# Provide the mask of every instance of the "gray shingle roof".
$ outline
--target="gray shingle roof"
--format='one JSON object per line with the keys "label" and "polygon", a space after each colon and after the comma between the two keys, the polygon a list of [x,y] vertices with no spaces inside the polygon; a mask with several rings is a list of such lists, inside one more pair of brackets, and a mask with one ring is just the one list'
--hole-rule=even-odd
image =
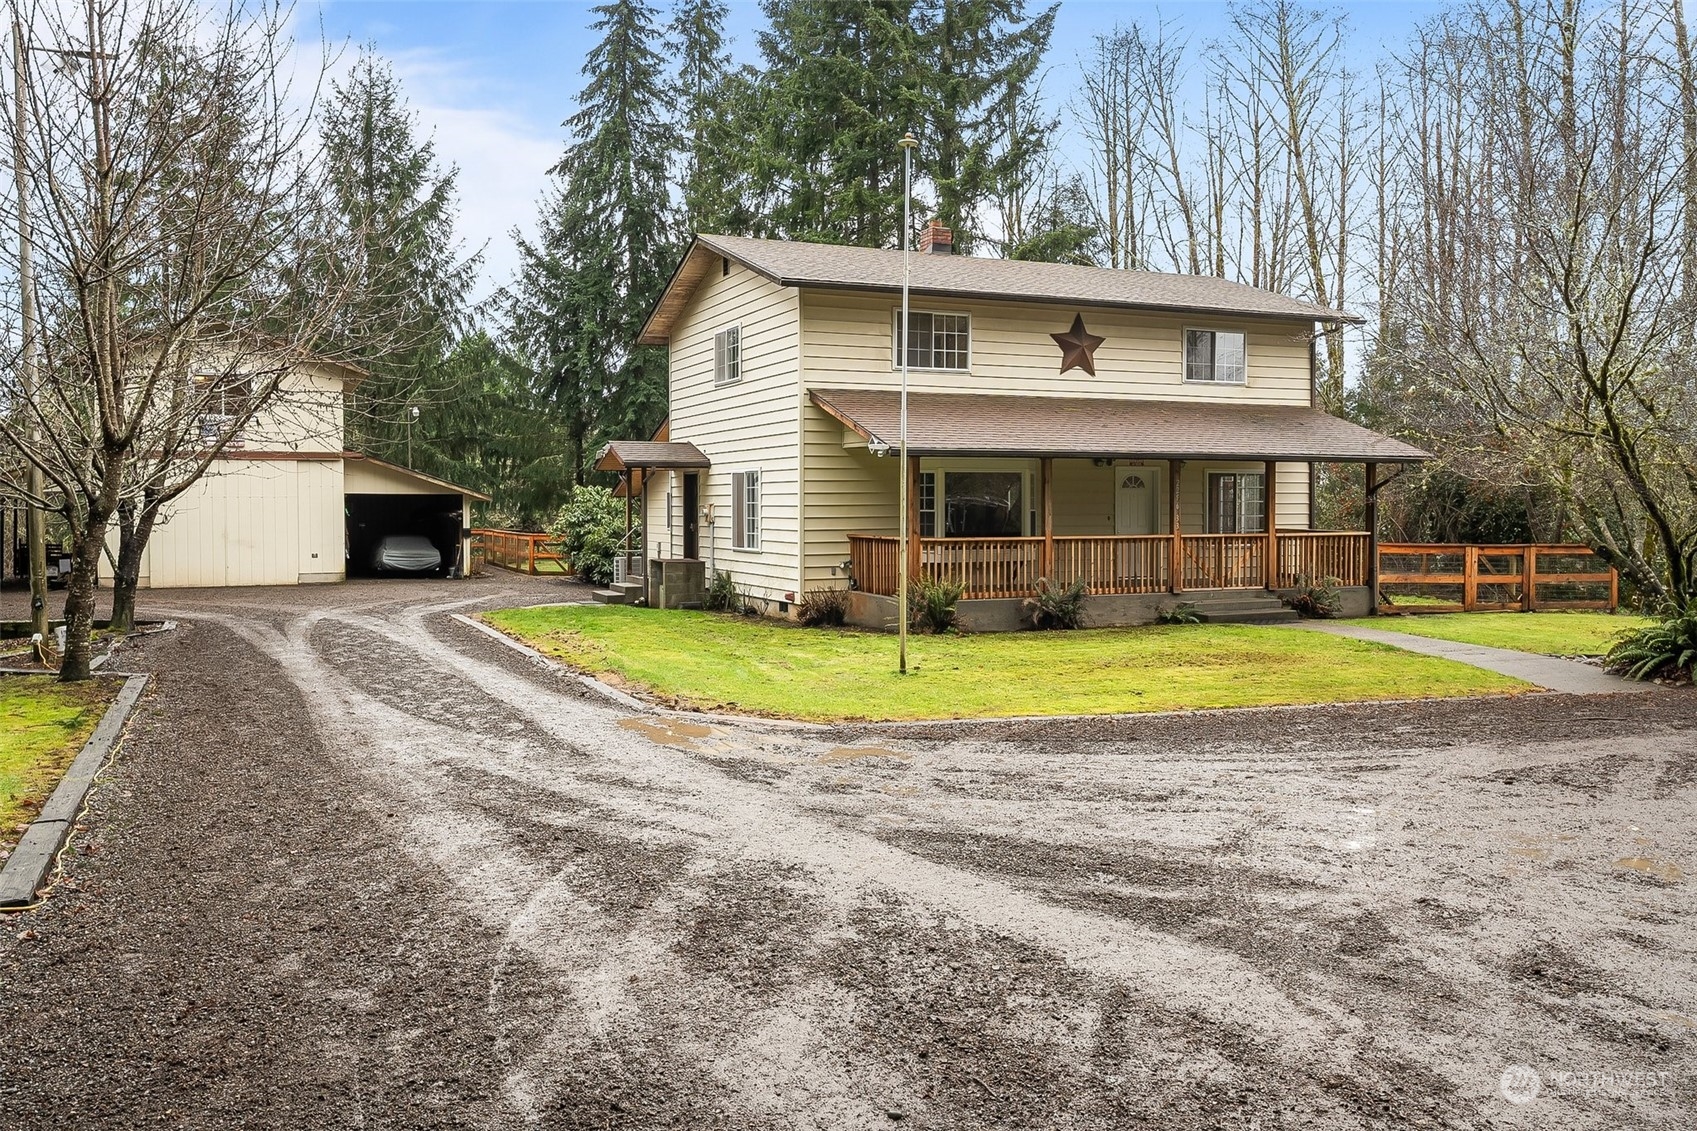
{"label": "gray shingle roof", "polygon": [[645,441],[621,440],[607,443],[598,455],[595,465],[597,471],[620,471],[637,468],[660,469],[709,468],[710,460],[693,443],[674,441]]}
{"label": "gray shingle roof", "polygon": [[[1104,306],[1156,310],[1291,318],[1329,322],[1360,322],[1360,317],[1253,287],[1213,277],[922,253],[912,254],[912,293],[919,295],[1023,301],[1074,306]],[[699,234],[644,328],[642,343],[663,344],[690,294],[719,255],[725,256],[782,285],[889,292],[901,290],[904,257],[900,251],[848,246]]]}
{"label": "gray shingle roof", "polygon": [[[1432,457],[1418,448],[1308,407],[980,394],[909,393],[909,450],[925,454],[996,454],[1032,456],[1198,458],[1338,462],[1418,462]],[[899,441],[899,392],[892,390],[813,389],[809,394],[815,404],[870,442],[895,448]]]}

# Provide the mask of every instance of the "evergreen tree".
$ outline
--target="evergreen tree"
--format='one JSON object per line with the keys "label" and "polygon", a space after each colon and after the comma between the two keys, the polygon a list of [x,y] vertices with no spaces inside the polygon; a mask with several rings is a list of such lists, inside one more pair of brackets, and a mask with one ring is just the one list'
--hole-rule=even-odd
{"label": "evergreen tree", "polygon": [[591,453],[606,439],[649,435],[666,413],[666,352],[635,344],[642,324],[668,278],[677,254],[668,170],[679,143],[666,113],[670,101],[653,9],[640,0],[613,0],[594,9],[599,42],[587,57],[577,112],[565,121],[569,139],[564,157],[552,170],[558,186],[543,202],[537,241],[520,241],[521,268],[508,309],[516,343],[543,383],[567,437],[576,480],[582,482]]}
{"label": "evergreen tree", "polygon": [[723,0],[678,0],[668,31],[668,50],[677,61],[676,90],[677,130],[680,142],[679,184],[684,232],[740,233],[753,226],[753,218],[744,203],[744,173],[738,168],[737,155],[743,148],[742,136],[750,126],[746,119],[752,82],[747,73],[732,68],[723,30],[727,7]]}
{"label": "evergreen tree", "polygon": [[364,298],[345,321],[347,339],[335,343],[340,354],[357,359],[372,375],[350,397],[347,424],[351,441],[374,455],[404,460],[409,428],[427,436],[437,418],[435,407],[453,402],[455,395],[441,368],[465,319],[467,298],[481,260],[480,253],[463,258],[454,234],[457,169],[438,167],[433,141],[418,136],[415,118],[388,63],[368,50],[362,53],[345,79],[332,84],[323,127],[324,152],[336,205],[351,236],[343,253],[356,261],[340,266],[365,280]]}
{"label": "evergreen tree", "polygon": [[758,38],[766,70],[759,88],[759,135],[749,153],[753,182],[770,186],[770,195],[759,210],[765,221],[761,234],[795,239],[889,247],[899,243],[903,180],[901,152],[896,143],[906,129],[920,131],[928,113],[919,65],[919,44],[911,20],[912,0],[762,0],[771,27]]}
{"label": "evergreen tree", "polygon": [[927,118],[921,135],[923,168],[936,193],[936,216],[953,229],[956,251],[970,253],[980,234],[984,206],[1008,178],[1022,176],[1034,167],[1046,149],[1052,124],[1028,113],[1026,93],[1034,87],[1039,66],[1048,46],[1058,5],[1052,5],[1033,19],[1026,18],[1024,0],[919,0],[913,11]]}

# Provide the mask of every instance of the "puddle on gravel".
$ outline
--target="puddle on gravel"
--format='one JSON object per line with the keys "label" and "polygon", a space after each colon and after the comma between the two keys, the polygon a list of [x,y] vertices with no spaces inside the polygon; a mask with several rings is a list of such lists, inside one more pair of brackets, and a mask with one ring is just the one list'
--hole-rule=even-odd
{"label": "puddle on gravel", "polygon": [[1682,869],[1670,861],[1660,860],[1648,857],[1639,856],[1617,859],[1614,863],[1614,867],[1627,869],[1653,883],[1669,886],[1682,883],[1685,877]]}
{"label": "puddle on gravel", "polygon": [[905,761],[911,758],[910,754],[880,747],[861,747],[839,746],[820,756],[818,760],[821,764],[835,765],[871,759],[890,758]]}
{"label": "puddle on gravel", "polygon": [[713,735],[713,729],[705,725],[676,720],[660,722],[639,718],[625,718],[618,721],[620,727],[640,734],[658,744],[695,750],[697,740],[709,738]]}
{"label": "puddle on gravel", "polygon": [[1557,845],[1577,840],[1574,834],[1556,834],[1545,836],[1514,835],[1506,852],[1512,860],[1499,870],[1499,874],[1507,878],[1527,876],[1531,865],[1551,864],[1555,858]]}

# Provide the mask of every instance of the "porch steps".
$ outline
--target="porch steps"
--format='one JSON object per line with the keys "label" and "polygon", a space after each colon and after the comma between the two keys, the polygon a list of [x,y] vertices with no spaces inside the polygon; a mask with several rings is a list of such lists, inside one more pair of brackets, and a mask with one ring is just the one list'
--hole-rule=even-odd
{"label": "porch steps", "polygon": [[641,605],[644,601],[645,582],[639,581],[614,582],[609,588],[594,590],[593,597],[597,603],[613,605]]}
{"label": "porch steps", "polygon": [[1265,624],[1291,623],[1301,619],[1295,610],[1285,607],[1277,596],[1242,590],[1228,590],[1209,592],[1188,592],[1182,595],[1183,600],[1196,606],[1199,615],[1204,622],[1213,623]]}

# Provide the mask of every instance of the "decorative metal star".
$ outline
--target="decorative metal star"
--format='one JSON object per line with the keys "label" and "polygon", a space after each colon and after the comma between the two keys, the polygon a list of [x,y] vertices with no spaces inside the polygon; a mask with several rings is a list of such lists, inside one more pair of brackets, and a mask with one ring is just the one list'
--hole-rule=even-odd
{"label": "decorative metal star", "polygon": [[1064,334],[1050,334],[1053,339],[1062,350],[1062,361],[1060,370],[1063,374],[1073,368],[1081,368],[1091,376],[1095,376],[1094,352],[1106,339],[1089,333],[1086,329],[1081,315],[1075,315],[1070,331]]}

